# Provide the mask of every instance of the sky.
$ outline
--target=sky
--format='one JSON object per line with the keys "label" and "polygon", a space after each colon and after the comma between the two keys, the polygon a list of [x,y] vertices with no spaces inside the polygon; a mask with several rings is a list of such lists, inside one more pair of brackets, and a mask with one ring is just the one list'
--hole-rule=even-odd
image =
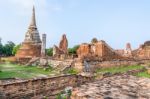
{"label": "sky", "polygon": [[150,0],[0,0],[0,37],[2,38],[2,42],[5,43],[8,41],[12,41],[17,44],[23,42],[26,33],[31,20],[32,8],[34,4],[36,12],[36,18],[38,29],[41,35],[46,32],[47,36],[47,47],[53,47],[53,44],[58,45],[61,38],[62,34],[66,34],[69,42],[69,47],[73,47],[75,45],[83,43],[90,43],[91,39],[95,37],[99,40],[103,40],[107,42],[112,48],[117,49],[124,49],[127,42],[131,43],[132,48],[135,49],[139,47],[139,45],[150,39]]}

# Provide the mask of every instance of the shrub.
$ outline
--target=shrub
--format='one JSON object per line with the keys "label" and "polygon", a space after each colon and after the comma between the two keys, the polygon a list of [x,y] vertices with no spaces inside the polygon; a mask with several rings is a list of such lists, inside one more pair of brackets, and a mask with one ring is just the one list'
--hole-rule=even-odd
{"label": "shrub", "polygon": [[79,49],[79,45],[75,45],[73,48],[69,48],[68,50],[69,54],[76,54],[77,52],[78,47]]}
{"label": "shrub", "polygon": [[46,49],[46,55],[51,56],[53,56],[53,48],[48,48],[50,49]]}
{"label": "shrub", "polygon": [[21,44],[14,46],[12,52],[13,55],[15,55],[21,46]]}

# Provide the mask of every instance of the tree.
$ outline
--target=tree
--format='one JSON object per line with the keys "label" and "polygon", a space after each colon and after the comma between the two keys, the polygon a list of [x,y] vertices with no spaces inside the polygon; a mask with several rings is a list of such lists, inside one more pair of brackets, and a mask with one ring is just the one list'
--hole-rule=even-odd
{"label": "tree", "polygon": [[97,43],[98,42],[97,38],[93,38],[91,41],[91,43]]}
{"label": "tree", "polygon": [[2,56],[3,52],[3,46],[1,42],[2,39],[0,37],[0,56]]}
{"label": "tree", "polygon": [[8,41],[3,47],[3,54],[6,56],[11,56],[12,54],[13,48],[15,45],[12,41]]}
{"label": "tree", "polygon": [[12,52],[13,55],[15,55],[21,46],[21,44],[17,44],[19,45],[14,46]]}
{"label": "tree", "polygon": [[0,44],[2,44],[1,41],[2,40],[0,36]]}
{"label": "tree", "polygon": [[69,48],[68,50],[69,54],[76,54],[77,50],[79,47],[79,45],[75,45],[73,48]]}
{"label": "tree", "polygon": [[0,42],[0,56],[4,55],[3,54],[3,46]]}
{"label": "tree", "polygon": [[46,55],[51,56],[53,56],[53,48],[48,48],[50,49],[46,49]]}

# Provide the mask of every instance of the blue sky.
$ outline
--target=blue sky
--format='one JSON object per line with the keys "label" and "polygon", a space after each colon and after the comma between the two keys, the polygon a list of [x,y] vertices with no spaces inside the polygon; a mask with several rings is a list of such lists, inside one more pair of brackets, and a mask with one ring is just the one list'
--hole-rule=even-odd
{"label": "blue sky", "polygon": [[138,48],[139,45],[150,39],[150,0],[34,0],[0,0],[0,36],[4,44],[8,41],[12,41],[18,44],[24,40],[24,36],[30,23],[32,11],[32,6],[35,5],[36,11],[36,16],[38,29],[40,34],[45,33],[47,34],[47,47],[51,47],[55,44],[58,44],[60,40],[62,34],[66,34],[69,41],[69,48],[77,44],[85,43],[86,42],[90,42],[93,37],[95,37],[100,40],[105,40],[112,48],[117,49],[121,49],[125,48],[126,42],[130,42],[133,48]]}

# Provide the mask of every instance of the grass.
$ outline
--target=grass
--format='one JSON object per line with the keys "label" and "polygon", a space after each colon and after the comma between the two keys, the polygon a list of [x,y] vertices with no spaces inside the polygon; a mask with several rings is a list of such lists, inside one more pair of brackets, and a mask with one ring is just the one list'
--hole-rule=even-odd
{"label": "grass", "polygon": [[70,69],[65,72],[65,73],[70,74],[78,74],[78,71],[76,69],[70,68]]}
{"label": "grass", "polygon": [[[52,75],[56,75],[56,72],[50,67],[44,70],[44,69],[33,66],[23,66],[14,64],[6,63],[4,64],[0,64],[0,79],[16,78],[26,79],[38,77],[43,77]],[[111,74],[118,73],[123,73],[128,71],[131,70],[143,69],[145,67],[143,67],[139,65],[135,65],[133,66],[124,66],[118,67],[104,68],[98,69],[96,70],[96,74],[113,73]],[[146,77],[150,78],[150,74],[147,73],[147,71],[143,71],[145,72],[141,72],[136,75],[137,76],[142,77]],[[77,70],[73,69],[70,69],[65,72],[68,74],[76,74],[78,73]]]}
{"label": "grass", "polygon": [[140,72],[137,74],[136,75],[136,76],[141,77],[143,77],[150,78],[150,73],[149,75],[147,71],[143,71],[145,72]]}
{"label": "grass", "polygon": [[[143,68],[145,67],[138,65],[135,65],[131,66],[124,66],[118,67],[106,68],[98,69],[96,70],[96,74],[100,74],[98,73],[102,74],[107,73],[113,73],[111,74],[118,73],[124,73],[130,70],[144,69]],[[137,74],[134,75],[140,77],[150,78],[150,73],[149,75],[146,69],[145,71],[137,73]]]}
{"label": "grass", "polygon": [[45,70],[41,68],[38,68],[34,66],[35,67],[31,66],[23,66],[14,64],[6,63],[4,64],[0,64],[0,79],[15,78],[20,78],[24,79],[37,77],[50,76],[48,75],[52,74],[52,69],[50,70]]}
{"label": "grass", "polygon": [[143,69],[145,67],[143,67],[139,65],[135,65],[131,66],[124,66],[118,67],[104,68],[98,69],[97,68],[96,73],[103,73],[101,74],[106,73],[113,73],[111,74],[118,73],[123,73],[128,71],[131,70]]}

